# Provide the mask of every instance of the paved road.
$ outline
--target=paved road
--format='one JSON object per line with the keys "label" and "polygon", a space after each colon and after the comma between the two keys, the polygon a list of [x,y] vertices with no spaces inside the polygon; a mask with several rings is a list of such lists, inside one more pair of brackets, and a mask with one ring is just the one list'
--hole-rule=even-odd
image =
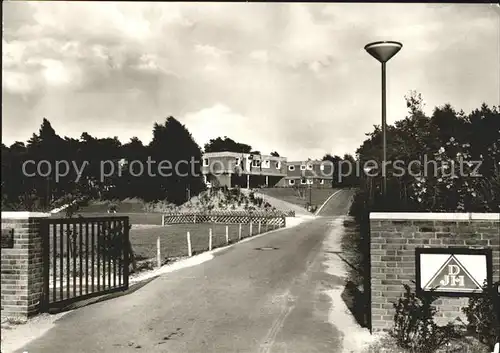
{"label": "paved road", "polygon": [[[342,329],[329,323],[328,314],[331,304],[328,296],[321,292],[326,288],[339,288],[343,286],[343,279],[326,273],[324,262],[325,255],[322,250],[325,237],[332,232],[333,219],[346,213],[352,192],[345,190],[333,197],[317,219],[242,243],[220,252],[211,261],[162,276],[132,294],[96,304],[73,311],[59,320],[54,328],[19,351],[32,353],[77,352],[115,352],[224,353],[228,352],[285,353],[342,352]],[[260,247],[272,247],[276,250],[255,250]]]}
{"label": "paved road", "polygon": [[354,194],[354,190],[341,190],[340,192],[332,197],[331,202],[326,203],[318,212],[318,216],[328,217],[335,216],[340,216],[345,215],[348,213],[352,198]]}

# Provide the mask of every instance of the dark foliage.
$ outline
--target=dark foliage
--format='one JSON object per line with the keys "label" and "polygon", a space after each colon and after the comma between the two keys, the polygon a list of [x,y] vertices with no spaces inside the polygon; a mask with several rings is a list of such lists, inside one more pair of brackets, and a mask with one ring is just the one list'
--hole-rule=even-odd
{"label": "dark foliage", "polygon": [[[384,211],[401,210],[427,212],[499,212],[500,203],[500,113],[497,107],[490,108],[485,104],[467,115],[462,111],[456,112],[449,104],[435,108],[431,117],[427,117],[422,111],[423,102],[421,96],[414,92],[406,98],[409,111],[409,116],[389,126],[387,132],[387,160],[391,162],[401,161],[404,168],[403,173],[393,165],[387,166],[387,196],[383,198],[376,195],[382,192],[382,173],[377,168],[368,175],[362,173],[361,187],[368,193],[372,206]],[[368,137],[357,151],[357,155],[362,171],[367,161],[374,161],[381,167],[382,147],[382,136],[380,127],[375,126],[374,131],[367,134]],[[480,177],[458,175],[460,171],[457,165],[454,172],[458,177],[444,177],[445,173],[426,161],[436,161],[438,167],[447,168],[455,162],[456,166],[460,160],[469,161],[481,161]]]}
{"label": "dark foliage", "polygon": [[479,341],[489,346],[493,350],[495,343],[500,342],[500,294],[495,289],[500,283],[496,282],[493,288],[489,288],[486,282],[483,286],[484,291],[487,293],[491,293],[491,295],[472,297],[469,300],[468,306],[462,309],[467,318],[468,324],[468,329],[477,337]]}
{"label": "dark foliage", "polygon": [[211,139],[204,147],[204,152],[223,152],[227,151],[239,153],[250,153],[252,149],[251,146],[243,143],[239,143],[226,136],[223,138],[219,137],[215,139]]}
{"label": "dark foliage", "polygon": [[322,161],[330,161],[333,165],[333,174],[332,187],[344,188],[347,187],[355,187],[359,185],[360,179],[358,173],[356,173],[356,167],[357,163],[354,157],[346,153],[343,157],[336,156],[338,155],[333,156],[330,154],[326,154],[322,159]]}
{"label": "dark foliage", "polygon": [[[85,195],[89,198],[111,199],[139,198],[149,201],[166,199],[170,202],[178,204],[186,201],[187,189],[192,197],[205,189],[201,176],[201,151],[185,126],[171,116],[163,124],[155,124],[153,130],[153,139],[147,147],[135,136],[128,143],[122,144],[117,137],[109,138],[96,138],[84,132],[79,139],[61,137],[56,133],[47,119],[43,119],[39,132],[31,137],[27,143],[17,142],[9,147],[2,144],[2,210],[20,210],[45,211],[59,206],[70,195]],[[59,165],[60,177],[55,177],[55,167]],[[40,168],[37,172],[36,162],[44,161]],[[52,166],[52,173],[48,174],[48,165]],[[62,164],[68,162],[69,168]]]}
{"label": "dark foliage", "polygon": [[410,350],[416,353],[433,353],[444,346],[451,341],[460,337],[460,332],[451,324],[444,326],[438,326],[434,321],[434,317],[437,312],[433,302],[438,298],[432,294],[419,298],[411,290],[410,286],[404,285],[405,291],[402,298],[393,304],[395,309],[394,322],[394,326],[390,333],[397,343],[399,347]]}

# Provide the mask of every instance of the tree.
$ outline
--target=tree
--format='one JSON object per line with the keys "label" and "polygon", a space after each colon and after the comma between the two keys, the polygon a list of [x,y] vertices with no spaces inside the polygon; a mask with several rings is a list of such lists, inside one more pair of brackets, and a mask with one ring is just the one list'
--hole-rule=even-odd
{"label": "tree", "polygon": [[[421,95],[413,92],[406,98],[409,115],[388,127],[387,140],[387,156],[389,162],[402,161],[404,166],[403,174],[397,174],[392,163],[387,170],[387,178],[388,188],[384,203],[379,205],[385,211],[407,210],[412,211],[467,211],[474,212],[498,210],[500,203],[500,160],[498,150],[500,143],[500,115],[497,107],[490,108],[485,104],[468,114],[462,111],[457,111],[448,104],[434,108],[432,116],[427,117],[422,110],[423,102]],[[369,160],[381,161],[382,151],[381,129],[376,125],[373,130],[357,151],[357,155],[362,165]],[[480,177],[473,176],[474,161],[481,162]],[[381,185],[382,175],[371,178],[375,185]],[[448,174],[455,165],[455,174]],[[464,170],[457,173],[460,166]],[[411,161],[413,168],[409,168]]]}
{"label": "tree", "polygon": [[208,153],[209,152],[227,152],[225,151],[240,153],[250,153],[252,146],[242,143],[238,143],[231,139],[226,136],[225,135],[223,139],[219,137],[215,139],[211,139],[204,147],[204,151]]}
{"label": "tree", "polygon": [[[186,127],[170,116],[163,125],[155,124],[153,128],[154,138],[147,147],[136,137],[132,137],[129,142],[122,145],[118,137],[95,138],[86,132],[82,133],[80,139],[59,136],[45,117],[38,132],[33,134],[26,144],[18,141],[9,147],[2,144],[2,209],[44,210],[59,206],[66,201],[69,195],[84,195],[94,198],[107,199],[137,197],[150,201],[166,199],[171,202],[180,203],[186,200],[187,188],[192,196],[196,195],[205,188],[201,178],[201,151]],[[25,161],[30,160],[36,161],[47,160],[53,168],[56,161],[64,161],[82,168],[82,175],[77,175],[72,165],[67,176],[60,176],[58,181],[54,177],[28,176],[23,174],[22,166]],[[173,174],[168,178],[158,174],[158,163],[162,161],[170,161],[171,169],[162,172]],[[135,170],[130,171],[130,163],[135,161]],[[138,170],[138,164],[142,164],[144,171]],[[113,172],[111,176],[100,175],[104,173]],[[151,162],[148,172],[148,156]]]}
{"label": "tree", "polygon": [[186,127],[173,117],[168,117],[164,125],[155,124],[153,131],[153,139],[148,147],[149,154],[154,162],[159,163],[164,160],[168,161],[172,167],[168,172],[172,174],[166,178],[158,174],[150,178],[153,187],[150,189],[152,194],[146,197],[153,198],[159,195],[176,204],[180,204],[186,201],[187,190],[190,190],[191,195],[195,195],[205,188],[201,176],[201,149],[193,139],[191,134]]}
{"label": "tree", "polygon": [[[33,160],[38,163],[43,160],[49,163],[52,169],[55,167],[56,161],[65,160],[65,154],[67,151],[64,140],[57,134],[49,121],[44,117],[37,136],[35,133],[28,143],[27,149],[27,153],[20,162],[23,163],[29,159]],[[67,178],[64,180],[56,181],[54,177],[54,170],[48,176],[41,176],[39,172],[34,176],[30,177],[23,175],[24,182],[32,187],[29,187],[34,190],[37,197],[41,199],[44,206],[48,208],[52,201],[64,194],[64,188],[63,184],[67,182]],[[42,170],[43,174],[50,172],[50,170]]]}
{"label": "tree", "polygon": [[142,197],[145,195],[144,190],[148,190],[150,186],[147,174],[139,176],[132,175],[130,168],[132,167],[138,162],[143,165],[147,165],[148,149],[137,137],[132,137],[129,142],[123,145],[121,149],[121,156],[125,163],[116,167],[121,169],[122,177],[118,178],[116,190],[117,197],[121,199],[129,197]]}
{"label": "tree", "polygon": [[324,161],[328,161],[332,163],[334,168],[333,173],[332,187],[352,187],[358,185],[358,177],[356,168],[357,162],[355,158],[349,154],[345,154],[343,158],[336,155],[327,154],[321,159]]}
{"label": "tree", "polygon": [[269,155],[276,157],[280,157],[279,153],[275,151],[274,151]]}

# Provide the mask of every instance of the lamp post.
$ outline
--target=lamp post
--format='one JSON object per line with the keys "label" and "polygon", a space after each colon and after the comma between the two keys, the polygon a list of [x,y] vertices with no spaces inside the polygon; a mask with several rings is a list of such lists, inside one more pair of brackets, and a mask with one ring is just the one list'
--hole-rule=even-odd
{"label": "lamp post", "polygon": [[311,208],[312,206],[312,186],[313,185],[309,184],[309,204]]}
{"label": "lamp post", "polygon": [[382,64],[382,127],[383,149],[383,162],[382,166],[383,182],[383,194],[386,194],[387,185],[386,181],[385,164],[387,156],[386,141],[386,64],[393,56],[399,52],[402,47],[402,43],[391,41],[380,41],[367,44],[364,48],[368,53]]}
{"label": "lamp post", "polygon": [[370,201],[372,200],[372,180],[371,175],[368,174],[375,168],[365,167],[364,169],[364,173],[365,185],[368,189],[369,202]]}

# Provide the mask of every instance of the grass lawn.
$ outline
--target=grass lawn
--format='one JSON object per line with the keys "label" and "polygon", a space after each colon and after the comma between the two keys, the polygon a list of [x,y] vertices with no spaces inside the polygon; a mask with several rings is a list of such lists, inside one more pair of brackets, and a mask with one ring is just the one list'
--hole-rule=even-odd
{"label": "grass lawn", "polygon": [[[129,235],[133,250],[137,261],[155,259],[157,255],[157,240],[160,236],[161,257],[165,261],[188,256],[187,234],[189,230],[191,238],[192,253],[197,254],[209,250],[209,232],[212,228],[212,249],[226,245],[226,225],[222,224],[177,224],[162,226],[162,213],[152,213],[133,208],[134,203],[128,202],[131,207],[127,212],[107,213],[107,206],[103,203],[98,203],[85,208],[73,216],[86,218],[95,217],[113,217],[128,216],[131,227]],[[229,243],[238,242],[239,232],[239,224],[229,224],[228,226]],[[242,238],[247,238],[250,234],[249,224],[242,224]],[[276,225],[267,227],[262,225],[260,233],[276,229]],[[252,224],[252,235],[259,234],[258,224]],[[65,218],[64,212],[52,215],[53,218]],[[63,242],[63,254],[67,251],[65,235]],[[58,240],[56,252],[60,251]],[[82,241],[84,248],[86,239]],[[58,228],[55,234],[60,234]],[[79,244],[80,238],[76,240]],[[79,226],[76,231],[79,233]]]}
{"label": "grass lawn", "polygon": [[[122,201],[116,202],[118,211],[121,213],[144,213],[144,204],[141,200],[131,199],[133,200]],[[107,201],[91,201],[87,206],[82,207],[81,212],[86,213],[107,213],[110,204],[115,202]]]}
{"label": "grass lawn", "polygon": [[[220,224],[176,224],[163,227],[150,226],[152,227],[136,227],[132,226],[130,233],[130,238],[134,252],[139,260],[144,259],[155,258],[157,253],[156,245],[158,236],[160,241],[161,256],[163,259],[188,256],[187,236],[187,232],[190,232],[193,255],[208,250],[209,246],[209,229],[212,228],[212,244],[213,248],[220,247],[226,245],[226,225]],[[236,224],[229,224],[228,231],[230,243],[238,241],[239,226]],[[242,238],[249,237],[249,224],[242,224]],[[258,234],[258,225],[254,224],[252,230],[252,235]],[[266,232],[266,226],[261,226],[261,233]],[[269,230],[273,229],[270,226]]]}
{"label": "grass lawn", "polygon": [[313,188],[310,191],[306,188],[301,191],[302,197],[299,193],[299,191],[293,188],[262,188],[258,192],[290,203],[305,207],[309,200],[309,192],[311,192],[311,200],[313,205],[321,206],[334,192],[338,191],[338,189],[328,188],[327,189]]}
{"label": "grass lawn", "polygon": [[[112,214],[108,214],[106,210],[103,212],[80,212],[73,216],[76,217],[80,216],[85,217],[104,217],[111,216],[115,217],[128,216],[129,218],[129,224],[161,225],[162,219],[162,214],[160,213],[132,212],[128,213],[123,212],[119,212]],[[52,217],[57,218],[65,218],[64,213],[60,213],[52,215]]]}

